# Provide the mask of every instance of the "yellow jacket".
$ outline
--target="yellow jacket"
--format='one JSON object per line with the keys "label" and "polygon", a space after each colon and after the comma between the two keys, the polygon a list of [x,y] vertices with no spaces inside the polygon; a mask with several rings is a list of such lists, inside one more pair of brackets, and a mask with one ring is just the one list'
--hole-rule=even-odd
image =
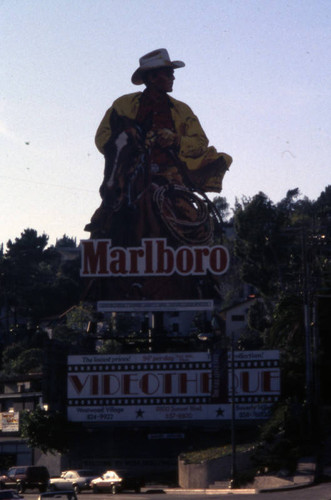
{"label": "yellow jacket", "polygon": [[[182,102],[168,96],[172,104],[171,111],[173,121],[176,133],[179,139],[179,159],[185,163],[189,171],[194,172],[219,159],[223,158],[228,169],[233,159],[225,153],[218,153],[213,146],[208,146],[208,140],[202,128],[198,119],[194,114],[189,106]],[[104,154],[104,147],[110,138],[112,132],[110,126],[110,116],[113,109],[115,109],[119,115],[134,119],[136,118],[140,103],[141,92],[134,93],[125,95],[115,100],[113,104],[106,112],[97,130],[95,140],[96,145],[100,152]],[[206,190],[211,191],[220,191],[224,172],[220,179],[212,179],[209,186]]]}

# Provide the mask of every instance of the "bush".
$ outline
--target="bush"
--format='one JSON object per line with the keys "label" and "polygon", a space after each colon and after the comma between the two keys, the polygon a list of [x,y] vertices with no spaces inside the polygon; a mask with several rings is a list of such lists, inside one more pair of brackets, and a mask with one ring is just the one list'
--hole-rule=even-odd
{"label": "bush", "polygon": [[286,400],[276,405],[272,416],[268,422],[262,427],[260,436],[261,440],[253,456],[253,460],[257,467],[263,467],[273,471],[285,468],[292,472],[295,470],[298,459],[302,456],[311,453],[314,444],[311,438],[311,432],[308,424],[306,408],[305,406],[290,400]]}

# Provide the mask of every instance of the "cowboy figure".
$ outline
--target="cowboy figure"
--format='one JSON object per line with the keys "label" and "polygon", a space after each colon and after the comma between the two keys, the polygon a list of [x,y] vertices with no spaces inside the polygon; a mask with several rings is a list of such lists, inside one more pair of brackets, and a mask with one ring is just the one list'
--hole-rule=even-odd
{"label": "cowboy figure", "polygon": [[[159,49],[140,57],[139,66],[134,72],[130,81],[135,85],[145,85],[145,91],[125,95],[117,99],[107,111],[97,130],[95,141],[98,149],[106,158],[114,138],[113,126],[114,116],[124,117],[134,122],[145,131],[145,144],[149,152],[146,167],[150,172],[149,181],[151,186],[173,185],[187,187],[200,192],[220,192],[222,188],[222,180],[232,161],[231,157],[225,153],[218,153],[214,147],[208,145],[208,140],[196,116],[186,104],[167,95],[173,90],[174,70],[185,66],[183,61],[171,61],[167,49]],[[108,212],[104,202],[93,216],[90,224],[84,228],[91,233],[93,238],[106,237],[114,237],[114,226],[119,227],[118,221],[114,222],[117,216]],[[162,236],[162,230],[155,229],[161,225],[151,222],[145,229],[141,237]],[[140,216],[151,217],[151,211],[155,211],[149,200],[143,211],[140,206]],[[190,212],[189,203],[181,201],[182,210]],[[116,237],[118,243],[128,244],[127,240],[121,241]],[[108,227],[105,231],[100,230],[101,226]],[[111,216],[112,223],[108,223]]]}

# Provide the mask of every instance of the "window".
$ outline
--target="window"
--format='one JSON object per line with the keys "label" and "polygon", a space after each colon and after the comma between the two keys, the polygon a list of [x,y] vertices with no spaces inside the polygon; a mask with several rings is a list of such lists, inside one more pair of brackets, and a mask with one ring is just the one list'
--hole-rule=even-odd
{"label": "window", "polygon": [[245,320],[245,316],[243,315],[232,315],[232,318],[231,316],[232,321],[239,321],[244,322]]}

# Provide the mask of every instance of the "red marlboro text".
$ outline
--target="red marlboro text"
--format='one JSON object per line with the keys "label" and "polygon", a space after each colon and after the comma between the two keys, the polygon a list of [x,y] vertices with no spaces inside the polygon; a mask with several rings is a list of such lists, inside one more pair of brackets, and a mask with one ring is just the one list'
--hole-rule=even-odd
{"label": "red marlboro text", "polygon": [[229,255],[226,248],[219,245],[210,247],[206,246],[184,246],[174,249],[166,245],[166,239],[143,239],[141,247],[112,247],[112,240],[81,240],[82,253],[81,270],[81,276],[86,277],[153,276],[167,276],[177,273],[181,275],[204,275],[208,272],[217,275],[225,274],[229,265]]}

